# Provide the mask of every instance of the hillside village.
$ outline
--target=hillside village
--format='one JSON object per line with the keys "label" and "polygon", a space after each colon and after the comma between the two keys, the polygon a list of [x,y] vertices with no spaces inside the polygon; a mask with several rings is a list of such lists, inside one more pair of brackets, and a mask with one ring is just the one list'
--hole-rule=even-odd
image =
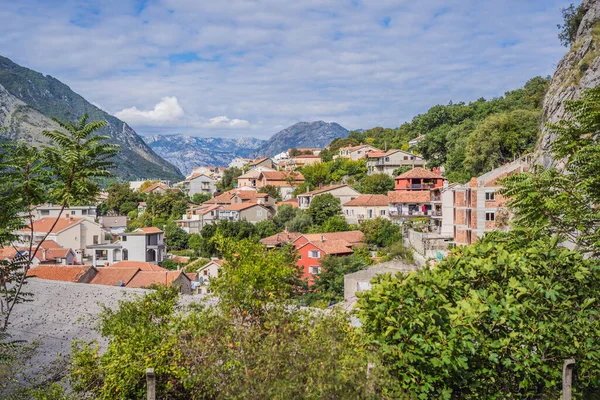
{"label": "hillside village", "polygon": [[[371,261],[363,266],[393,260],[379,244],[366,241],[361,226],[377,220],[387,221],[401,233],[402,243],[410,255],[396,259],[397,268],[416,268],[441,261],[453,247],[474,243],[487,232],[507,229],[510,217],[505,198],[499,193],[501,177],[528,170],[528,159],[520,159],[473,178],[466,184],[449,183],[441,168],[427,169],[427,160],[413,151],[423,136],[411,141],[413,150],[388,149],[384,151],[370,145],[360,144],[335,148],[334,162],[351,163],[362,169],[363,180],[376,179],[390,185],[370,194],[352,175],[341,176],[339,182],[315,183],[306,180],[302,172],[322,167],[321,148],[292,148],[271,158],[249,159],[235,158],[228,167],[198,166],[181,182],[157,181],[132,181],[124,191],[140,199],[128,213],[121,213],[130,202],[125,196],[120,204],[111,189],[101,194],[94,204],[65,208],[59,218],[60,207],[50,204],[37,205],[31,212],[33,224],[18,231],[21,248],[4,247],[0,253],[6,261],[25,253],[33,232],[34,246],[44,237],[28,275],[35,278],[126,287],[152,287],[156,285],[177,285],[182,293],[210,293],[209,282],[218,275],[223,260],[216,254],[190,249],[189,235],[199,236],[221,222],[248,223],[269,228],[258,234],[261,243],[268,248],[290,243],[298,256],[297,266],[310,289],[322,272],[321,260],[326,257],[350,256],[358,248],[369,249]],[[281,211],[307,213],[319,199],[330,199],[334,206],[327,219],[338,223],[293,231],[294,224],[277,227],[273,222]],[[170,233],[165,235],[166,223],[149,218],[148,197],[153,201],[180,202],[182,214],[170,222]],[[230,188],[224,186],[224,177],[233,173]],[[113,209],[100,215],[108,202]],[[366,282],[360,282],[361,288],[369,287]],[[57,216],[59,221],[49,230]]]}

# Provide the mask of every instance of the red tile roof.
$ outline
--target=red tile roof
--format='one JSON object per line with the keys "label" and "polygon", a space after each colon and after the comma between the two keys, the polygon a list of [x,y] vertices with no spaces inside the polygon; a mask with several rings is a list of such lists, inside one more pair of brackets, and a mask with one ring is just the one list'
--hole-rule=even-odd
{"label": "red tile roof", "polygon": [[143,228],[139,228],[132,232],[129,232],[125,234],[127,235],[142,235],[156,233],[164,233],[163,231],[155,227],[145,227]]}
{"label": "red tile roof", "polygon": [[94,277],[90,282],[90,284],[96,284],[114,286],[124,286],[138,273],[139,269],[127,268],[113,268],[101,267],[97,269],[98,273]]}
{"label": "red tile roof", "polygon": [[[298,172],[291,173],[278,171],[265,171],[260,174],[268,181],[285,181],[289,178],[292,178],[296,181],[301,182],[305,180],[302,174]],[[266,183],[269,184],[271,183]]]}
{"label": "red tile roof", "polygon": [[400,190],[396,191],[392,191],[388,192],[389,203],[427,203],[431,201],[431,194],[429,190]]}
{"label": "red tile roof", "polygon": [[41,243],[40,248],[48,249],[53,248],[59,248],[63,247],[56,242],[57,241],[51,240],[46,240],[42,242]]}
{"label": "red tile roof", "polygon": [[389,199],[387,195],[377,194],[378,195],[364,194],[344,204],[343,207],[354,206],[387,206],[389,202]]}
{"label": "red tile roof", "polygon": [[181,275],[187,276],[180,271],[139,271],[126,285],[127,287],[132,288],[145,288],[149,287],[153,285],[161,285],[168,286],[176,279]]}
{"label": "red tile roof", "polygon": [[436,174],[433,172],[421,167],[417,167],[410,170],[396,177],[395,179],[417,179],[421,178],[436,179],[444,179],[441,175]]}
{"label": "red tile roof", "polygon": [[345,240],[353,245],[357,245],[362,243],[364,239],[364,233],[358,230],[353,230],[355,231],[351,231],[328,233],[324,233],[304,234],[303,236],[312,242],[320,241],[322,236],[325,241],[332,240]]}
{"label": "red tile roof", "polygon": [[0,248],[0,260],[10,259],[11,261],[18,253],[22,253],[24,250],[20,249],[16,249],[13,247],[7,246],[3,248]]}
{"label": "red tile roof", "polygon": [[348,254],[353,253],[352,244],[342,239],[338,239],[336,240],[312,241],[305,243],[297,248],[301,248],[310,244],[311,244],[320,249],[327,254]]}
{"label": "red tile roof", "polygon": [[139,270],[144,271],[166,271],[166,269],[154,264],[148,262],[134,261],[124,260],[112,264],[103,268],[126,268]]}
{"label": "red tile roof", "polygon": [[297,207],[299,206],[297,198],[293,198],[291,199],[290,199],[278,202],[276,204],[278,207],[286,204],[290,205],[293,207]]}
{"label": "red tile roof", "polygon": [[294,241],[300,237],[303,233],[295,232],[288,232],[284,231],[268,237],[261,239],[260,241],[263,245],[268,246],[278,246],[284,243],[289,243]]}
{"label": "red tile roof", "polygon": [[164,184],[165,183],[157,182],[159,183],[155,183],[142,190],[142,193],[149,193],[153,191],[158,188],[165,190],[167,190],[169,189],[168,185]]}
{"label": "red tile roof", "polygon": [[264,158],[258,159],[249,163],[250,166],[255,165],[257,165],[267,160],[269,160],[268,156],[267,158]]}
{"label": "red tile roof", "polygon": [[46,265],[45,265],[43,265],[29,269],[27,272],[27,276],[32,277],[36,277],[42,279],[70,282],[80,282],[84,275],[94,267],[89,265],[79,266]]}
{"label": "red tile roof", "polygon": [[[53,228],[52,227],[56,220],[56,217],[46,217],[37,220],[33,222],[33,228],[34,232],[47,233],[49,232],[51,228],[53,233],[59,232],[63,230],[72,226],[76,225],[81,222],[81,219],[68,217],[60,217]],[[26,232],[30,231],[30,228],[24,228],[19,231]]]}

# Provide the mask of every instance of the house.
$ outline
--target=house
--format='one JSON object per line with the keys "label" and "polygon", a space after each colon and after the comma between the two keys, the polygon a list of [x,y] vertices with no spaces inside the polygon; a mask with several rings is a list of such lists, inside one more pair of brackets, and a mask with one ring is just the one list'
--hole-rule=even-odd
{"label": "house", "polygon": [[429,216],[433,214],[433,207],[431,203],[431,191],[427,190],[399,190],[388,192],[389,204],[389,217],[394,220],[397,219],[403,220],[410,217],[418,217]]}
{"label": "house", "polygon": [[145,188],[145,189],[141,190],[141,193],[145,193],[147,194],[152,193],[163,194],[170,190],[169,186],[167,184],[160,182],[156,182]]}
{"label": "house", "polygon": [[293,171],[297,168],[300,168],[307,165],[313,165],[322,162],[322,158],[317,155],[309,154],[303,154],[290,158],[284,162],[284,169],[288,171]]}
{"label": "house", "polygon": [[83,218],[95,222],[98,216],[97,212],[97,208],[95,205],[79,206],[74,206],[68,207],[63,210],[61,205],[47,204],[40,205],[37,205],[31,209],[33,220],[38,220],[44,218],[55,218],[59,216],[59,212],[61,217],[70,216],[74,218]]}
{"label": "house", "polygon": [[361,231],[351,231],[330,233],[303,234],[295,232],[287,232],[287,230],[278,234],[262,239],[261,243],[267,247],[276,247],[286,243],[291,243],[299,256],[297,264],[302,273],[302,277],[308,281],[309,285],[314,283],[316,275],[321,274],[321,266],[320,261],[325,255],[340,256],[349,255],[353,253],[353,247],[363,245],[364,235]]}
{"label": "house", "polygon": [[129,288],[150,288],[154,286],[175,286],[179,288],[180,293],[185,294],[191,294],[191,279],[182,271],[144,271],[140,270],[124,285]]}
{"label": "house", "polygon": [[375,151],[367,154],[367,170],[368,174],[380,173],[384,173],[394,178],[393,172],[398,168],[403,167],[412,167],[410,168],[423,167],[427,164],[423,157],[401,150],[390,150],[388,151]]}
{"label": "house", "polygon": [[529,170],[529,161],[526,157],[502,166],[476,178],[472,178],[468,184],[452,186],[450,190],[451,195],[443,196],[442,201],[442,208],[449,211],[452,207],[452,212],[445,213],[442,226],[442,232],[452,232],[456,245],[467,245],[475,242],[487,232],[495,230],[507,230],[510,217],[510,213],[506,206],[507,199],[498,192],[502,187],[499,180],[507,176]]}
{"label": "house", "polygon": [[336,185],[327,186],[322,188],[297,195],[298,202],[299,208],[304,210],[308,209],[313,198],[316,196],[328,193],[332,194],[336,198],[340,200],[340,204],[343,205],[352,200],[360,196],[360,193],[349,186],[344,184]]}
{"label": "house", "polygon": [[111,243],[96,245],[91,245],[86,248],[92,253],[93,260],[91,265],[98,266],[110,265],[121,261],[129,261],[148,262],[154,264],[161,264],[165,256],[164,232],[157,228],[153,227],[146,227],[144,228],[139,228],[132,232],[124,232],[119,235],[119,239],[115,243]]}
{"label": "house", "polygon": [[273,186],[278,188],[281,196],[283,199],[287,199],[291,198],[294,191],[300,184],[304,182],[304,176],[299,172],[265,171],[260,173],[258,180],[259,187]]}
{"label": "house", "polygon": [[339,154],[335,157],[347,158],[351,159],[355,161],[364,158],[370,152],[380,151],[381,150],[369,145],[365,145],[361,143],[360,145],[356,146],[343,147],[339,149]]}
{"label": "house", "polygon": [[24,228],[15,232],[18,236],[21,243],[27,246],[31,241],[37,243],[43,240],[50,240],[56,242],[60,247],[73,249],[75,252],[84,250],[86,255],[91,256],[91,252],[87,250],[87,246],[100,244],[104,243],[104,232],[101,225],[88,219],[80,218],[73,218],[70,214],[60,218],[46,217],[33,221],[33,238],[31,227]]}
{"label": "house", "polygon": [[191,197],[197,193],[213,195],[217,190],[216,186],[219,180],[214,174],[209,174],[205,172],[194,172],[188,176],[182,184],[182,188],[185,193]]}
{"label": "house", "polygon": [[182,219],[176,221],[176,224],[188,233],[200,233],[205,225],[216,223],[218,220],[218,209],[222,206],[215,204],[202,204],[202,205],[189,208],[186,210],[186,214],[183,215]]}
{"label": "house", "polygon": [[143,214],[146,210],[147,206],[147,203],[145,202],[139,202],[138,205],[138,215],[139,215]]}
{"label": "house", "polygon": [[42,279],[78,283],[89,283],[95,276],[97,272],[93,266],[87,265],[70,266],[58,265],[42,265],[29,269],[26,274],[29,277],[33,277]]}
{"label": "house", "polygon": [[248,167],[250,170],[259,167],[265,167],[271,169],[275,169],[275,165],[273,161],[269,158],[261,158],[248,163]]}
{"label": "house", "polygon": [[417,146],[419,142],[421,142],[425,137],[424,135],[420,135],[408,141],[408,143],[409,147],[413,147]]}
{"label": "house", "polygon": [[224,262],[224,260],[220,259],[212,259],[207,263],[198,268],[197,272],[198,276],[198,280],[200,283],[198,292],[202,294],[208,294],[210,291],[209,286],[212,279],[218,277],[220,269]]}
{"label": "house", "polygon": [[268,219],[270,215],[270,211],[262,205],[255,203],[239,203],[221,207],[219,210],[219,219],[223,219],[231,221],[238,221],[245,220],[254,223]]}
{"label": "house", "polygon": [[230,162],[228,166],[229,168],[233,168],[244,169],[252,160],[244,158],[238,157],[236,157]]}
{"label": "house", "polygon": [[103,228],[113,234],[117,234],[121,233],[125,231],[127,227],[127,216],[100,216],[100,223]]}
{"label": "house", "polygon": [[249,187],[252,188],[258,188],[262,187],[260,179],[260,174],[263,172],[275,172],[275,169],[262,166],[258,166],[241,175],[237,179],[237,188]]}
{"label": "house", "polygon": [[343,205],[342,210],[344,217],[349,224],[359,224],[366,220],[372,220],[379,217],[385,219],[389,219],[388,210],[389,199],[387,195],[383,195],[379,194],[375,195],[367,194],[359,196]]}
{"label": "house", "polygon": [[435,172],[419,167],[410,170],[400,175],[395,178],[395,190],[428,190],[442,187],[444,182],[446,179],[439,174],[439,170]]}
{"label": "house", "polygon": [[[72,249],[68,248],[62,248],[59,244],[52,240],[47,240],[40,243],[33,243],[31,249],[35,254],[32,259],[31,266],[46,265],[70,265],[81,264],[81,252],[76,252]],[[27,259],[31,248],[27,245],[19,248],[8,246],[0,248],[0,260],[14,261],[16,259],[22,260]]]}
{"label": "house", "polygon": [[393,275],[400,273],[407,273],[417,270],[417,264],[411,264],[398,260],[386,262],[377,264],[356,272],[344,275],[344,299],[347,301],[351,301],[356,297],[356,293],[371,289],[371,282],[372,278],[378,275],[389,273]]}

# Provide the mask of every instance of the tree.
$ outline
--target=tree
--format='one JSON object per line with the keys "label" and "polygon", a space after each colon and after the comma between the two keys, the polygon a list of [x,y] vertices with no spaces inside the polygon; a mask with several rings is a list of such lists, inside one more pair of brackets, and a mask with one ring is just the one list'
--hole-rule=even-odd
{"label": "tree", "polygon": [[361,180],[358,186],[359,192],[365,194],[386,194],[390,191],[395,189],[395,180],[388,175],[384,173],[375,173],[377,174],[372,174],[365,177]]}
{"label": "tree", "polygon": [[138,206],[138,202],[128,201],[129,202],[122,203],[119,209],[120,214],[125,215],[127,215],[132,212],[136,212],[137,214]]}
{"label": "tree", "polygon": [[315,283],[312,289],[317,295],[310,297],[311,302],[318,300],[324,300],[328,303],[334,302],[338,302],[344,299],[344,275],[358,271],[368,267],[373,262],[367,254],[358,251],[354,254],[341,257],[327,255],[321,261],[321,273],[316,276]]}
{"label": "tree", "polygon": [[143,192],[144,190],[153,185],[153,184],[159,182],[157,181],[145,180],[147,181],[144,181],[138,190],[139,193]]}
{"label": "tree", "polygon": [[207,193],[195,193],[192,198],[192,202],[196,204],[201,204],[211,199],[212,197],[212,195]]}
{"label": "tree", "polygon": [[314,196],[311,202],[308,210],[308,214],[311,218],[314,224],[322,225],[326,220],[332,217],[341,215],[341,209],[340,200],[329,193]]}
{"label": "tree", "polygon": [[293,206],[289,204],[283,204],[277,208],[277,213],[273,219],[273,221],[279,229],[284,229],[291,220],[299,213],[303,213],[303,211],[298,208]]}
{"label": "tree", "polygon": [[305,184],[312,188],[315,188],[327,183],[331,182],[329,164],[324,162],[307,165],[301,168],[301,172],[305,179]]}
{"label": "tree", "polygon": [[199,234],[195,233],[193,233],[188,235],[188,247],[196,252],[196,254],[199,254],[202,244],[202,238]]}
{"label": "tree", "polygon": [[481,398],[492,399],[518,396],[524,398],[556,398],[560,396],[562,364],[566,358],[576,358],[578,371],[578,390],[597,388],[600,377],[600,351],[593,340],[582,340],[600,335],[600,305],[596,300],[600,284],[600,267],[596,261],[559,246],[557,238],[533,240],[509,233],[510,240],[481,240],[474,245],[459,248],[432,269],[425,268],[405,275],[378,275],[372,282],[372,289],[359,295],[359,315],[365,331],[384,353],[384,360],[396,382],[414,398]]}
{"label": "tree", "polygon": [[[30,231],[30,237],[33,238],[33,217],[31,209],[33,205],[41,203],[42,198],[51,199],[59,203],[61,207],[57,217],[44,236],[36,243],[30,241],[26,255],[17,258],[13,264],[0,270],[0,313],[1,319],[0,332],[5,332],[15,305],[23,300],[22,288],[26,280],[25,272],[31,267],[34,258],[40,248],[41,244],[55,227],[66,206],[90,203],[96,200],[99,190],[98,179],[112,175],[110,171],[114,166],[110,159],[119,151],[119,146],[105,142],[109,137],[94,135],[95,130],[105,126],[106,122],[87,122],[88,116],[84,114],[76,124],[65,123],[53,118],[62,130],[45,131],[41,133],[55,144],[51,147],[46,146],[41,153],[23,143],[17,144],[12,155],[7,156],[0,172],[4,187],[14,191],[19,195],[5,195],[8,201],[6,205],[8,212],[16,212],[12,217],[5,213],[0,219],[8,218],[23,225],[23,212]],[[0,229],[4,233],[15,223],[10,223]],[[52,183],[48,184],[47,177],[52,177]],[[8,235],[2,239],[11,239]]]}
{"label": "tree", "polygon": [[600,202],[600,179],[598,173],[600,162],[600,146],[597,139],[597,133],[600,129],[600,88],[595,88],[584,92],[580,100],[565,101],[565,109],[569,115],[558,123],[548,125],[549,133],[556,138],[551,147],[551,156],[564,167],[544,168],[538,165],[528,172],[512,175],[503,180],[504,189],[501,193],[510,199],[507,205],[514,213],[513,228],[521,231],[532,230],[544,236],[557,236],[577,246],[580,252],[597,256],[600,252],[600,218],[597,211],[597,206]]}
{"label": "tree", "polygon": [[504,113],[490,116],[479,124],[469,138],[464,163],[466,170],[475,176],[513,160],[515,156],[520,156],[524,153],[533,149],[538,133],[539,113],[534,111],[518,110],[508,113]]}
{"label": "tree", "polygon": [[401,166],[397,168],[392,172],[392,174],[395,178],[396,177],[412,169],[412,166]]}
{"label": "tree", "polygon": [[317,226],[318,230],[317,233],[324,232],[324,233],[331,232],[338,232],[347,231],[351,230],[351,226],[347,222],[343,216],[334,216],[327,219],[321,226]]}
{"label": "tree", "polygon": [[265,193],[272,197],[278,201],[281,201],[281,194],[279,188],[273,185],[266,185],[259,189],[259,193]]}
{"label": "tree", "polygon": [[276,224],[271,220],[264,220],[256,223],[255,228],[257,236],[261,238],[265,238],[277,234],[280,230]]}
{"label": "tree", "polygon": [[[137,205],[142,199],[141,194],[132,190],[127,183],[114,183],[107,189],[108,195],[107,199],[104,203],[107,211],[119,212],[123,214],[127,214],[134,209],[137,209]],[[134,208],[132,208],[132,204],[136,204]]]}
{"label": "tree", "polygon": [[146,211],[153,220],[152,223],[157,224],[156,220],[161,220],[165,221],[171,218],[176,219],[180,219],[182,215],[186,213],[188,205],[187,197],[181,191],[168,190],[164,194],[156,193],[149,193],[146,200],[147,206]]}
{"label": "tree", "polygon": [[578,29],[587,10],[584,7],[583,3],[576,7],[571,2],[570,6],[562,8],[563,25],[559,24],[557,26],[560,31],[558,37],[562,45],[566,47],[570,46],[575,42]]}
{"label": "tree", "polygon": [[165,240],[167,245],[170,250],[179,250],[186,249],[188,245],[188,234],[180,227],[175,224],[175,222],[170,222],[166,224],[165,231]]}
{"label": "tree", "polygon": [[236,179],[243,174],[243,170],[233,167],[235,168],[229,168],[224,171],[222,180],[217,184],[217,188],[220,192],[224,192],[233,189]]}
{"label": "tree", "polygon": [[287,227],[290,232],[299,232],[306,233],[309,229],[313,223],[311,216],[307,213],[300,210],[302,212],[297,213],[293,219],[288,222]]}
{"label": "tree", "polygon": [[402,240],[402,235],[399,226],[393,223],[389,220],[378,217],[376,219],[364,221],[360,226],[360,230],[365,234],[365,242],[371,245],[379,247],[386,247]]}

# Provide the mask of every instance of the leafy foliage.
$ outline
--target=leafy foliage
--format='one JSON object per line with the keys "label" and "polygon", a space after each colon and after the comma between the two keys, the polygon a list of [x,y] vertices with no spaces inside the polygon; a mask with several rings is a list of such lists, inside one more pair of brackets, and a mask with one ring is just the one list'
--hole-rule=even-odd
{"label": "leafy foliage", "polygon": [[376,174],[372,174],[362,178],[357,188],[360,193],[367,194],[387,194],[389,191],[394,190],[395,182],[393,178],[386,174],[382,173],[378,173]]}
{"label": "leafy foliage", "polygon": [[229,168],[224,171],[222,180],[217,184],[217,188],[220,192],[224,192],[233,189],[236,179],[244,173],[240,168],[232,167],[234,168]]}
{"label": "leafy foliage", "polygon": [[270,195],[270,196],[280,202],[282,198],[281,195],[279,188],[273,185],[265,185],[259,189],[259,193],[266,193]]}
{"label": "leafy foliage", "polygon": [[557,26],[560,31],[558,37],[563,46],[568,47],[575,42],[577,32],[586,11],[583,4],[581,4],[576,8],[572,3],[567,7],[562,8],[563,25],[559,24]]}
{"label": "leafy foliage", "polygon": [[386,275],[375,277],[371,291],[364,292],[359,301],[359,313],[365,332],[379,344],[398,384],[416,398],[482,398],[489,399],[513,397],[534,398],[556,398],[560,395],[562,361],[573,356],[578,361],[578,388],[598,387],[600,352],[593,339],[600,334],[600,306],[596,300],[600,282],[600,268],[597,261],[583,258],[581,254],[558,247],[556,239],[518,242],[507,240],[501,242],[484,240],[472,246],[460,248],[433,269],[422,269],[416,272],[396,277]]}
{"label": "leafy foliage", "polygon": [[329,193],[314,196],[309,206],[308,213],[312,219],[313,223],[321,225],[328,219],[332,217],[341,215],[341,209],[340,200]]}
{"label": "leafy foliage", "polygon": [[402,240],[402,235],[399,226],[393,223],[390,220],[377,217],[376,219],[364,221],[360,226],[360,230],[365,234],[365,242],[378,247],[385,247]]}
{"label": "leafy foliage", "polygon": [[192,197],[192,202],[196,204],[201,204],[211,199],[212,197],[212,195],[207,193],[195,193]]}

